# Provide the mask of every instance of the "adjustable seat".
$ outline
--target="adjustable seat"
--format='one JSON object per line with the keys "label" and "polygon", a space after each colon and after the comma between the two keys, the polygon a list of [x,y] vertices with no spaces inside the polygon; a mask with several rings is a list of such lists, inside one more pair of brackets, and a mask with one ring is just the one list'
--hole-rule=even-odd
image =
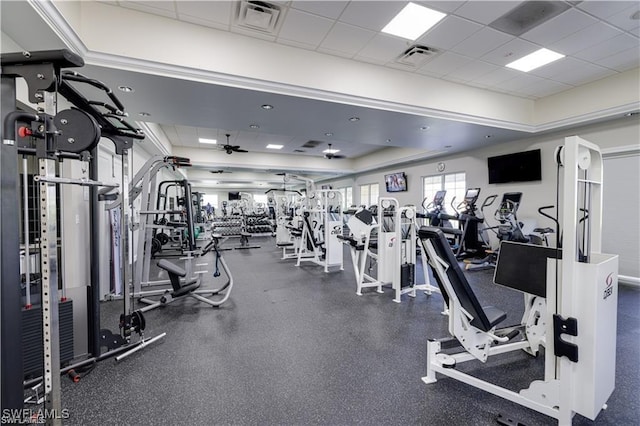
{"label": "adjustable seat", "polygon": [[180,282],[180,278],[184,278],[186,275],[186,271],[182,268],[165,259],[158,261],[157,266],[166,271],[167,271],[173,290],[170,294],[173,297],[179,297],[192,292],[200,287],[200,284],[197,278],[192,279],[183,284]]}

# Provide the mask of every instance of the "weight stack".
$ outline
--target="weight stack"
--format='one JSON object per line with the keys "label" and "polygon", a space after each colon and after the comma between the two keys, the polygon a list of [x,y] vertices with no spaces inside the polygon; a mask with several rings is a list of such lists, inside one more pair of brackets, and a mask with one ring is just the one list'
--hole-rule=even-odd
{"label": "weight stack", "polygon": [[415,274],[415,264],[404,263],[406,264],[401,265],[401,288],[408,287],[413,287],[415,284],[414,280]]}
{"label": "weight stack", "polygon": [[[38,376],[42,374],[43,364],[42,312],[41,306],[36,306],[29,309],[22,309],[23,331],[22,337],[23,363],[24,377],[33,376]],[[71,299],[63,302],[59,302],[59,326],[60,348],[60,361],[62,366],[72,360],[74,356],[73,343],[73,304]]]}

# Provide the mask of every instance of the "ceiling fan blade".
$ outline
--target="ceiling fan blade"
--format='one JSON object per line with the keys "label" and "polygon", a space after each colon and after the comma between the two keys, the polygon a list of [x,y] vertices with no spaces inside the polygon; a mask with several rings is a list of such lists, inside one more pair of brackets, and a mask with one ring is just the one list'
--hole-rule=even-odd
{"label": "ceiling fan blade", "polygon": [[248,151],[244,149],[243,149],[238,148],[233,150],[236,152],[246,153],[250,151]]}

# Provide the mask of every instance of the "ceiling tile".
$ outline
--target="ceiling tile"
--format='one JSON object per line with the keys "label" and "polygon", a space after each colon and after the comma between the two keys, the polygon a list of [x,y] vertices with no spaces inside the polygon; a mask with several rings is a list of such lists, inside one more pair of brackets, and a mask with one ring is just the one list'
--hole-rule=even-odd
{"label": "ceiling tile", "polygon": [[301,10],[335,20],[339,17],[349,2],[347,1],[335,1],[293,1],[291,4],[291,8]]}
{"label": "ceiling tile", "polygon": [[140,11],[157,15],[173,18],[177,18],[177,16],[174,1],[145,1],[141,2],[129,1],[120,1],[119,4],[123,7]]}
{"label": "ceiling tile", "polygon": [[481,29],[482,25],[454,16],[447,16],[433,28],[416,41],[420,44],[447,50],[464,40]]}
{"label": "ceiling tile", "polygon": [[529,54],[539,49],[539,46],[524,40],[515,38],[494,50],[481,57],[481,60],[502,66]]}
{"label": "ceiling tile", "polygon": [[403,1],[392,1],[388,2],[376,1],[351,1],[340,16],[339,21],[375,31],[378,32],[409,2]]}
{"label": "ceiling tile", "polygon": [[499,67],[495,65],[480,61],[473,61],[472,63],[457,69],[448,75],[448,77],[456,78],[460,80],[465,82],[474,80],[484,75],[497,70]]}
{"label": "ceiling tile", "polygon": [[636,2],[631,7],[624,10],[605,19],[608,22],[617,27],[628,31],[640,27],[640,20],[631,18],[634,14],[640,11],[640,2]]}
{"label": "ceiling tile", "polygon": [[283,39],[298,42],[316,47],[320,44],[331,28],[333,21],[325,18],[290,8],[287,14],[286,19],[283,23],[278,35],[278,41]]}
{"label": "ceiling tile", "polygon": [[520,1],[469,1],[454,11],[456,15],[487,25],[524,2]]}
{"label": "ceiling tile", "polygon": [[519,73],[519,75],[514,78],[504,81],[495,86],[499,87],[504,90],[512,92],[516,92],[522,88],[528,87],[535,84],[540,84],[544,79],[537,76],[524,73]]}
{"label": "ceiling tile", "polygon": [[640,50],[637,46],[623,51],[622,51],[598,61],[598,64],[617,71],[621,72],[640,67]]}
{"label": "ceiling tile", "polygon": [[535,82],[535,84],[518,89],[518,93],[525,95],[532,96],[535,98],[542,98],[554,94],[559,93],[572,88],[572,86],[550,80],[544,79]]}
{"label": "ceiling tile", "polygon": [[211,26],[218,28],[222,25],[228,28],[230,24],[232,11],[234,3],[230,1],[217,1],[213,2],[193,1],[177,1],[176,5],[179,19],[184,21],[207,25],[207,23],[213,23]]}
{"label": "ceiling tile", "polygon": [[443,12],[448,13],[453,12],[466,3],[466,1],[457,1],[451,0],[443,1],[439,1],[418,1],[414,2],[429,8]]}
{"label": "ceiling tile", "polygon": [[325,49],[333,51],[343,52],[347,54],[354,55],[358,52],[374,37],[376,33],[372,31],[339,22],[337,21],[320,45],[320,49]]}
{"label": "ceiling tile", "polygon": [[451,49],[452,51],[469,57],[478,58],[515,38],[514,37],[487,27],[485,27],[468,38],[455,46]]}
{"label": "ceiling tile", "polygon": [[490,87],[496,86],[503,82],[511,79],[516,77],[521,73],[518,71],[502,67],[498,67],[497,69],[479,77],[475,78],[473,82],[476,84],[482,85]]}
{"label": "ceiling tile", "polygon": [[433,75],[438,75],[443,76],[451,73],[471,63],[473,59],[451,52],[444,52],[420,68],[419,72],[424,74],[425,70]]}
{"label": "ceiling tile", "polygon": [[556,81],[574,86],[576,86],[605,77],[609,75],[615,74],[615,71],[573,58],[567,57],[539,69],[549,68],[545,71],[549,74],[545,76],[541,71],[535,74],[540,75]]}
{"label": "ceiling tile", "polygon": [[550,49],[566,55],[571,55],[598,43],[614,37],[622,33],[621,32],[604,23],[598,22],[571,35],[550,45]]}
{"label": "ceiling tile", "polygon": [[557,16],[520,36],[522,38],[536,43],[542,46],[547,46],[591,25],[595,24],[597,20],[583,12],[574,9],[570,9],[565,12]]}
{"label": "ceiling tile", "polygon": [[576,57],[587,61],[594,62],[620,52],[634,47],[639,48],[639,42],[637,38],[626,34],[622,34],[620,35],[591,46],[573,55]]}
{"label": "ceiling tile", "polygon": [[596,1],[590,0],[579,3],[576,7],[585,11],[598,18],[606,18],[614,15],[636,4],[636,1]]}
{"label": "ceiling tile", "polygon": [[378,64],[380,60],[384,63],[388,62],[394,59],[405,51],[407,47],[406,40],[380,33],[378,34],[357,54],[356,59],[365,58],[369,60],[373,60]]}

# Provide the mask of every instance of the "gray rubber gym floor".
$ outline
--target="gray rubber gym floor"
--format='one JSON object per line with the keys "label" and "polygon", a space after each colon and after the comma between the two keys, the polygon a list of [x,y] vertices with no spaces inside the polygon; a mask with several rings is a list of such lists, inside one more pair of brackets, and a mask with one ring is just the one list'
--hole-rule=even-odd
{"label": "gray rubber gym floor", "polygon": [[[448,378],[440,377],[436,384],[424,385],[426,339],[446,336],[446,317],[441,315],[442,297],[436,294],[394,303],[390,288],[383,296],[369,289],[362,297],[355,294],[355,281],[349,256],[345,248],[345,270],[326,274],[320,267],[309,264],[297,268],[293,260],[282,261],[272,238],[252,239],[261,249],[227,251],[223,253],[233,272],[235,283],[229,302],[217,309],[188,298],[147,313],[147,337],[163,332],[168,336],[117,364],[112,358],[102,362],[77,384],[62,378],[63,406],[71,412],[66,424],[171,425],[199,424],[270,425],[347,425],[356,424],[379,425],[421,424],[430,425],[495,425],[499,413],[528,425],[554,425],[553,419]],[[616,388],[605,411],[593,422],[577,415],[574,425],[636,425],[640,423],[640,290],[620,286],[619,297]],[[472,363],[460,368],[517,390],[543,375],[543,357],[533,358],[521,352],[493,358],[485,365]],[[469,279],[482,303],[496,306],[509,313],[504,325],[517,324],[523,311],[520,293],[491,284],[491,271],[469,274]],[[103,327],[116,331],[121,301],[102,304]],[[210,264],[206,286],[216,286]]]}

